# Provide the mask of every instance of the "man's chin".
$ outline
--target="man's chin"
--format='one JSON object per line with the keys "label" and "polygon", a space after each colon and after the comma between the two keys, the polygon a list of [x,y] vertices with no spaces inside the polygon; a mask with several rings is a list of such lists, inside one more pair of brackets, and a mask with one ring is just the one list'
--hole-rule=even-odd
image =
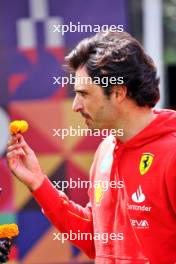
{"label": "man's chin", "polygon": [[86,123],[86,124],[87,129],[91,129],[89,130],[93,131],[97,129],[99,128],[95,128],[93,125],[89,124]]}
{"label": "man's chin", "polygon": [[85,125],[86,123],[87,128],[92,130],[94,127],[90,119],[89,118],[85,120]]}
{"label": "man's chin", "polygon": [[85,121],[86,127],[92,131],[93,131],[97,132],[97,130],[101,131],[106,128],[102,127],[101,127],[97,125],[94,123],[93,122],[91,119],[86,119]]}
{"label": "man's chin", "polygon": [[89,129],[93,132],[97,132],[98,130],[101,131],[104,129],[100,129],[98,126],[94,126],[90,124],[85,126],[88,128],[86,129]]}
{"label": "man's chin", "polygon": [[95,129],[95,127],[94,129],[91,125],[87,125],[86,123],[86,128],[92,131]]}

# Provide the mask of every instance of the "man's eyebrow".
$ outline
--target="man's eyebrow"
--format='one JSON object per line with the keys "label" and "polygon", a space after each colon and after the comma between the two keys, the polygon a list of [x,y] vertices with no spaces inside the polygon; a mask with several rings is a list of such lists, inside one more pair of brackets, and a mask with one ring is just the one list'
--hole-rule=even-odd
{"label": "man's eyebrow", "polygon": [[86,90],[78,89],[74,89],[74,92],[87,93],[89,92]]}

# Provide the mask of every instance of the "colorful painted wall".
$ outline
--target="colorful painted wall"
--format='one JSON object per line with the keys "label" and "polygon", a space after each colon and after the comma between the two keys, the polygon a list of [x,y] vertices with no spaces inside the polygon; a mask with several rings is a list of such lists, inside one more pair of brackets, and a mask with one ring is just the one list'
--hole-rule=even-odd
{"label": "colorful painted wall", "polygon": [[[77,179],[87,180],[93,155],[100,139],[91,137],[68,137],[62,138],[54,135],[53,129],[84,126],[81,116],[72,112],[73,86],[54,84],[53,76],[67,76],[62,66],[64,57],[73,46],[86,36],[94,34],[85,32],[70,32],[63,34],[53,31],[53,24],[62,24],[77,23],[95,25],[112,24],[116,25],[121,24],[127,26],[125,1],[113,0],[106,1],[98,0],[91,0],[87,1],[77,0],[68,1],[60,0],[5,0],[0,2],[0,130],[0,149],[1,153],[0,164],[0,186],[3,190],[0,196],[0,223],[10,223],[15,222],[19,225],[20,233],[13,246],[10,263],[36,264],[72,263],[89,263],[88,258],[68,242],[62,244],[58,241],[53,241],[53,233],[55,229],[43,215],[39,207],[33,199],[29,191],[11,175],[7,167],[5,155],[8,133],[8,121],[15,119],[26,119],[31,127],[24,137],[36,153],[42,167],[44,171],[52,181],[67,180],[71,177]],[[76,191],[68,188],[66,192],[69,198],[84,206],[88,203],[87,189],[81,189]]]}

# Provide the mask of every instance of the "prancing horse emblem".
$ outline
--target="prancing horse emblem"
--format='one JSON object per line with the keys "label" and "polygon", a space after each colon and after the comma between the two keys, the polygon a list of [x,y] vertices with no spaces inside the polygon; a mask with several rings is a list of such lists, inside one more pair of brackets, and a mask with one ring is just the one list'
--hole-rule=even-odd
{"label": "prancing horse emblem", "polygon": [[145,153],[143,154],[142,154],[140,162],[139,171],[140,169],[140,174],[143,175],[147,173],[151,166],[153,162],[154,156],[153,154],[149,153]]}

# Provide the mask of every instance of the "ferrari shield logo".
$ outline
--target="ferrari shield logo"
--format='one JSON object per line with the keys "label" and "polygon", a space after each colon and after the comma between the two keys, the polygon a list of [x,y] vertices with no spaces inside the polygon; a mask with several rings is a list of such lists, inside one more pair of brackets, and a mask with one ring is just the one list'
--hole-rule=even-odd
{"label": "ferrari shield logo", "polygon": [[143,175],[147,173],[150,168],[153,162],[154,156],[154,155],[150,153],[144,153],[141,158],[140,162],[139,171],[140,169],[140,174]]}

